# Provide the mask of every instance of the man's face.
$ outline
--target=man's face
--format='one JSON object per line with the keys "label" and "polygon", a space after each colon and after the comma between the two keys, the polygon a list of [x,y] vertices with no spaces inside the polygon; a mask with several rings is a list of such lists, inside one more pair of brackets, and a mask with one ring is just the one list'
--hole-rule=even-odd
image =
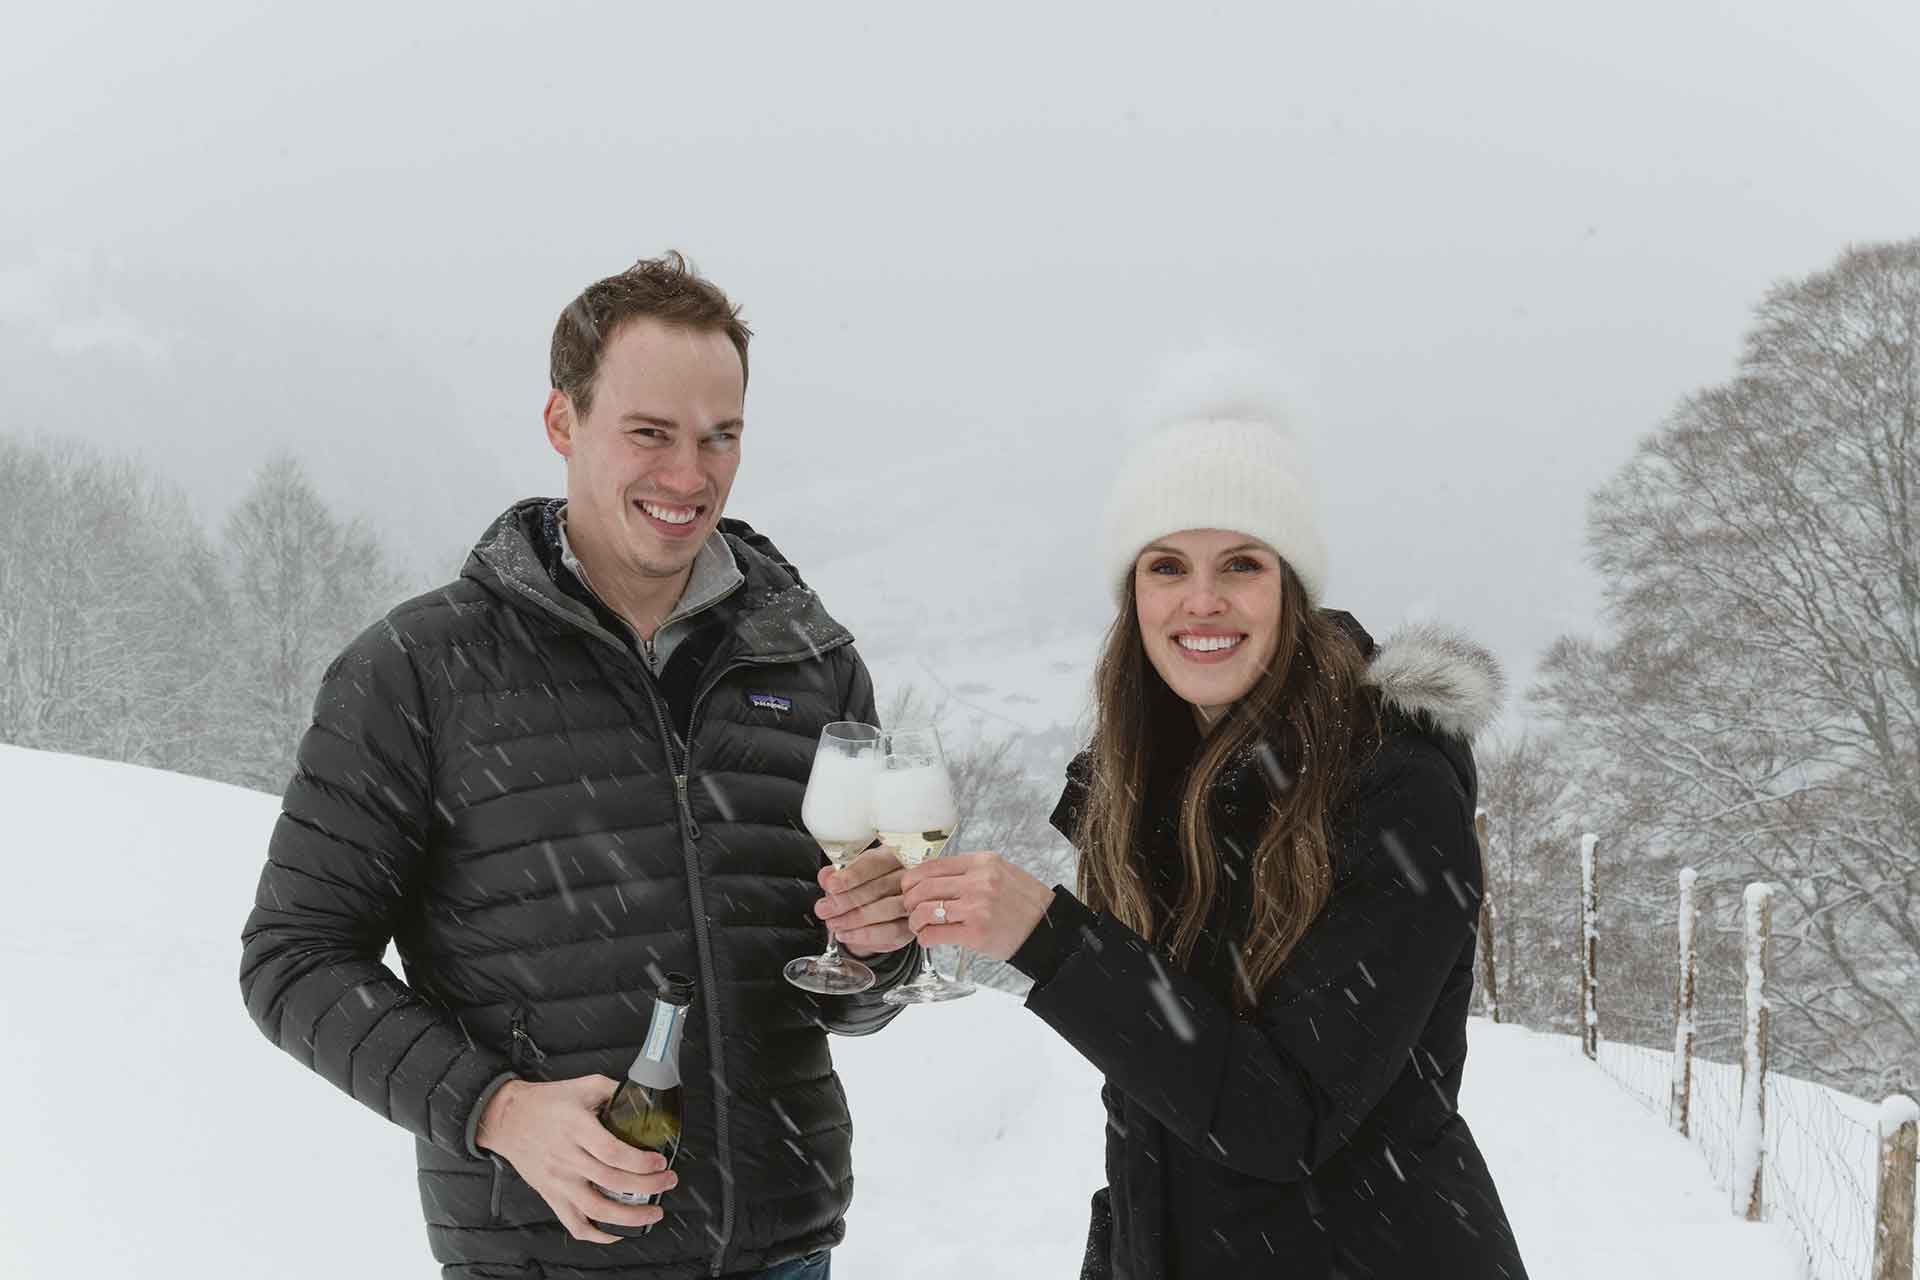
{"label": "man's face", "polygon": [[744,375],[737,352],[724,332],[689,330],[644,318],[626,322],[607,345],[594,385],[591,410],[583,416],[562,392],[551,393],[545,414],[550,442],[567,461],[568,535],[591,573],[611,572],[626,578],[668,579],[686,572],[719,520],[737,471],[743,421]]}

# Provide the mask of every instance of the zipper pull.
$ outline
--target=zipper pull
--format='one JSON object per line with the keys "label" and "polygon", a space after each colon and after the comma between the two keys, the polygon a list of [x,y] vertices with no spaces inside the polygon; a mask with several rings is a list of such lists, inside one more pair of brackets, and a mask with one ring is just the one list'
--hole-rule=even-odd
{"label": "zipper pull", "polygon": [[547,1060],[547,1056],[532,1039],[521,1021],[516,1019],[511,1028],[511,1035],[518,1045],[522,1046],[531,1053],[537,1062],[543,1063]]}
{"label": "zipper pull", "polygon": [[700,838],[700,829],[692,813],[688,795],[687,774],[675,774],[674,778],[678,802],[686,823],[690,838],[696,840]]}

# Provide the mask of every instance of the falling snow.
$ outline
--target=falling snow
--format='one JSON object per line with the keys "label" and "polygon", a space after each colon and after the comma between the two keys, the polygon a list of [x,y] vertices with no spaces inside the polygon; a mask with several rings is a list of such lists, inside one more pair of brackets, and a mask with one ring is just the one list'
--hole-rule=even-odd
{"label": "falling snow", "polygon": [[[425,1261],[411,1140],[375,1114],[289,1064],[249,1023],[234,992],[235,931],[279,804],[272,797],[147,770],[0,747],[0,809],[24,845],[60,846],[76,856],[21,861],[12,887],[37,908],[16,920],[9,942],[8,1014],[36,1028],[36,1043],[66,1047],[58,1057],[0,1054],[0,1088],[34,1103],[14,1111],[0,1190],[14,1209],[0,1238],[0,1274],[72,1275],[74,1240],[87,1240],[118,1276],[170,1280],[190,1257],[194,1275],[386,1280],[418,1275]],[[1104,1182],[1098,1074],[1014,1000],[986,991],[971,1000],[909,1013],[882,1035],[833,1043],[853,1108],[859,1187],[846,1241],[834,1254],[835,1280],[884,1280],[911,1256],[916,1280],[1077,1275],[1089,1193]],[[1580,1057],[1574,1041],[1475,1022],[1461,1105],[1492,1168],[1533,1274],[1558,1280],[1689,1280],[1718,1275],[1787,1280],[1794,1253],[1770,1228],[1734,1222],[1693,1151]],[[150,1078],[144,1147],[167,1152],[166,1176],[144,1180],[139,1197],[121,1197],[105,1228],[95,1201],[70,1195],[34,1171],[62,1169],[83,1185],[114,1185],[124,1144],[117,1117],[96,1104],[115,1083],[129,1043],[161,1062],[219,1062],[219,1071],[173,1070]],[[298,1251],[285,1248],[288,1205],[320,1205],[354,1230],[305,1233]],[[298,1158],[272,1159],[257,1121],[300,1135]],[[119,803],[91,808],[85,848],[74,848],[72,813],[103,794]],[[789,1160],[790,1120],[769,1120],[768,1151]],[[943,1229],[957,1203],[992,1231]],[[206,1231],[206,1206],[217,1194],[223,1227]],[[153,849],[194,849],[197,856],[155,859]],[[1418,1176],[1402,1152],[1394,1155],[1402,1175]]]}

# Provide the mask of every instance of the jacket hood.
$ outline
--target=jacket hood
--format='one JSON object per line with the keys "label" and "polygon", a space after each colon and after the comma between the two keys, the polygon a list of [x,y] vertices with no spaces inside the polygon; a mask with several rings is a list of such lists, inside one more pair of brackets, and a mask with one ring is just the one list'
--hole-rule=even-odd
{"label": "jacket hood", "polygon": [[1457,736],[1470,742],[1493,724],[1505,702],[1506,678],[1494,654],[1459,630],[1437,623],[1412,623],[1396,631],[1374,650],[1364,679],[1378,690],[1384,705],[1444,735]]}

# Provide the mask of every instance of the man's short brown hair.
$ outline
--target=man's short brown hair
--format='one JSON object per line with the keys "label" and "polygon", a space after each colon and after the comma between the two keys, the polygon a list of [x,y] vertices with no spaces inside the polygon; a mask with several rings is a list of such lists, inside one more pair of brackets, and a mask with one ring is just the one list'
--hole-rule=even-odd
{"label": "man's short brown hair", "polygon": [[624,271],[591,284],[563,310],[554,329],[550,358],[550,385],[568,396],[582,416],[590,411],[596,376],[608,342],[630,321],[650,317],[669,325],[701,331],[724,332],[738,352],[745,388],[751,332],[723,291],[696,271],[678,251],[670,251],[660,258],[642,259]]}

